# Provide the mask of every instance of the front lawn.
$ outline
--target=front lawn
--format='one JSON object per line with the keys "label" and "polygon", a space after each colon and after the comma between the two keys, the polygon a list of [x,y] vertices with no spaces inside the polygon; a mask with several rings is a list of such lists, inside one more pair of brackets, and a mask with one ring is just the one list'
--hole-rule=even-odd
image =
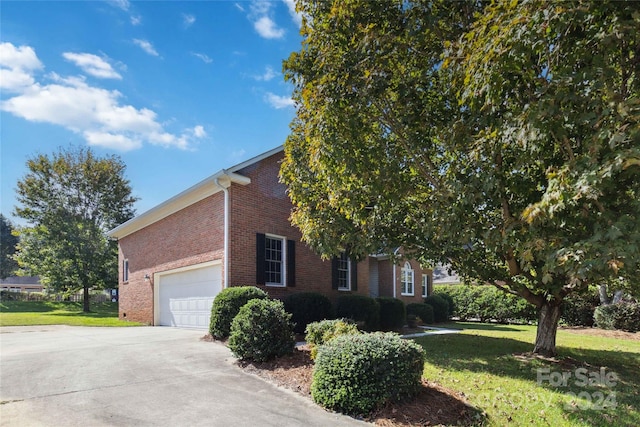
{"label": "front lawn", "polygon": [[443,326],[465,329],[463,333],[452,335],[436,335],[416,339],[426,350],[427,359],[423,377],[464,394],[471,404],[486,413],[485,425],[494,426],[640,426],[640,341],[637,334],[629,335],[633,339],[622,339],[592,334],[581,334],[577,331],[559,330],[557,340],[559,355],[558,359],[538,359],[528,354],[532,349],[536,331],[535,326],[479,324],[458,322]]}
{"label": "front lawn", "polygon": [[141,324],[134,322],[122,321],[118,319],[118,304],[110,302],[104,303],[91,303],[91,313],[83,313],[82,308],[82,302],[12,301],[1,301],[0,306],[0,326],[54,325],[89,326],[137,326]]}

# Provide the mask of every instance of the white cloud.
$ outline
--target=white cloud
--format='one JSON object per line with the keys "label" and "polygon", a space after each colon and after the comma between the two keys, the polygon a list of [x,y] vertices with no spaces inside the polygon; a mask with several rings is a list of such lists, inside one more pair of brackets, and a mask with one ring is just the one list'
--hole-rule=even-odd
{"label": "white cloud", "polygon": [[188,14],[183,14],[183,22],[184,26],[188,28],[189,27],[193,24],[195,23],[196,19],[194,15]]}
{"label": "white cloud", "polygon": [[5,42],[0,44],[0,88],[4,91],[13,93],[18,92],[33,85],[35,81],[33,77],[33,72],[44,67],[37,57],[34,50],[28,46],[15,47],[12,43]]}
{"label": "white cloud", "polygon": [[159,56],[159,53],[158,53],[150,42],[146,40],[138,39],[133,39],[133,42],[141,48],[147,53],[150,55],[155,56]]}
{"label": "white cloud", "polygon": [[254,0],[250,6],[250,10],[248,17],[252,22],[255,29],[261,37],[269,39],[278,39],[283,37],[285,33],[284,29],[280,28],[272,18],[271,10],[273,3],[269,1],[259,0]]}
{"label": "white cloud", "polygon": [[[14,85],[13,88],[17,95],[0,101],[0,110],[7,112],[31,122],[39,122],[58,125],[84,137],[88,144],[123,151],[140,148],[145,142],[161,146],[188,149],[196,139],[207,137],[204,128],[200,125],[185,130],[180,134],[169,133],[158,119],[155,112],[147,108],[139,108],[122,103],[123,96],[120,92],[89,85],[83,77],[62,77],[54,73],[49,74],[47,80],[36,82],[33,73],[42,66],[32,48],[25,46],[18,48],[9,43],[1,46],[2,70],[11,73],[15,70],[20,70],[30,84]],[[7,82],[3,79],[3,85]]]}
{"label": "white cloud", "polygon": [[208,55],[202,53],[192,52],[191,53],[192,55],[198,58],[204,62],[208,64],[213,62],[213,58],[212,60]]}
{"label": "white cloud", "polygon": [[263,16],[253,23],[255,29],[261,37],[269,39],[275,39],[282,38],[285,32],[284,29],[279,28],[276,24],[271,18],[267,16]]}
{"label": "white cloud", "polygon": [[195,126],[192,130],[193,136],[197,138],[203,138],[207,136],[206,131],[205,131],[203,126],[199,125],[197,126]]}
{"label": "white cloud", "polygon": [[243,12],[246,10],[238,3],[234,3],[234,5],[239,11]]}
{"label": "white cloud", "polygon": [[267,66],[264,73],[260,75],[257,75],[253,76],[255,80],[262,81],[269,81],[271,80],[278,75],[278,73],[274,71],[272,67],[268,66]]}
{"label": "white cloud", "polygon": [[80,53],[66,52],[62,54],[64,58],[78,66],[85,72],[96,77],[101,78],[122,79],[121,75],[113,69],[109,63],[103,59],[95,55],[87,53]]}
{"label": "white cloud", "polygon": [[274,94],[268,91],[265,97],[266,102],[276,109],[280,109],[296,105],[291,97],[283,96],[279,96]]}
{"label": "white cloud", "polygon": [[108,0],[108,2],[117,7],[125,11],[128,11],[130,7],[130,3],[129,0]]}
{"label": "white cloud", "polygon": [[140,25],[142,21],[142,17],[138,15],[137,16],[133,16],[133,14],[130,18],[130,21],[133,26],[135,26]]}
{"label": "white cloud", "polygon": [[298,27],[301,27],[302,23],[302,16],[300,13],[296,12],[296,9],[295,0],[283,0],[287,7],[290,15],[291,17]]}

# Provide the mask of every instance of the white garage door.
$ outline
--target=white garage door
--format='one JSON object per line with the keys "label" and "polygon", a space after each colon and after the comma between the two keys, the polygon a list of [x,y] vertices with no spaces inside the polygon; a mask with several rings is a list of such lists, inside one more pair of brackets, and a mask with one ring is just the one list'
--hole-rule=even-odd
{"label": "white garage door", "polygon": [[209,325],[211,307],[214,299],[221,289],[221,265],[216,265],[184,270],[173,273],[160,274],[158,287],[159,295],[158,301],[159,305],[159,325],[190,328],[207,329]]}

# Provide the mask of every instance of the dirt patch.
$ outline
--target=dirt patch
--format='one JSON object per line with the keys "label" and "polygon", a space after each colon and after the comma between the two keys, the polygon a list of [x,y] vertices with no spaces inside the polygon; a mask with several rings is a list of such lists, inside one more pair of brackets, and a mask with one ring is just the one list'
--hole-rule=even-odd
{"label": "dirt patch", "polygon": [[[436,383],[423,380],[421,389],[417,396],[411,400],[403,403],[387,404],[369,416],[365,420],[384,427],[403,426],[463,425],[477,424],[481,416],[478,410],[472,407],[466,400],[464,395],[445,388]],[[306,346],[295,350],[293,354],[276,359],[272,361],[259,363],[238,361],[238,365],[248,371],[264,378],[282,387],[290,389],[310,398],[310,388],[313,370],[313,363],[309,355],[309,350]]]}
{"label": "dirt patch", "polygon": [[597,336],[613,338],[619,339],[634,340],[640,340],[640,332],[628,332],[617,330],[607,330],[598,328],[582,327],[561,327],[560,330],[571,333],[577,334]]}

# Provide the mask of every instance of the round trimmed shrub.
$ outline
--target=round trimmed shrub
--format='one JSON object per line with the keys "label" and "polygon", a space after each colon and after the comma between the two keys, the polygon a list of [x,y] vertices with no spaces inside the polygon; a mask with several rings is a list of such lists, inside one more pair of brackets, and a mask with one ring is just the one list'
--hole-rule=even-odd
{"label": "round trimmed shrub", "polygon": [[336,306],[336,316],[340,318],[348,318],[363,324],[363,329],[370,331],[374,331],[378,329],[380,324],[380,306],[376,300],[367,296],[361,295],[344,295],[338,298]]}
{"label": "round trimmed shrub", "polygon": [[595,323],[597,327],[605,329],[616,329],[631,332],[636,332],[640,331],[640,303],[620,302],[620,303],[604,305],[597,307],[594,313]]}
{"label": "round trimmed shrub", "polygon": [[321,294],[313,292],[303,292],[290,295],[284,300],[284,306],[286,311],[292,314],[292,320],[295,324],[294,331],[297,333],[303,333],[308,325],[313,322],[329,319],[333,317],[333,308],[329,298]]}
{"label": "round trimmed shrub", "polygon": [[434,317],[435,322],[445,322],[448,320],[448,316],[449,310],[447,301],[437,295],[433,294],[425,298],[424,302],[429,305],[433,307]]}
{"label": "round trimmed shrub", "polygon": [[242,307],[232,323],[228,346],[235,356],[243,360],[266,361],[272,358],[292,353],[295,347],[295,340],[291,315],[285,311],[281,301],[268,299],[253,299]]}
{"label": "round trimmed shrub", "polygon": [[432,306],[428,304],[424,303],[411,303],[406,305],[406,309],[407,315],[414,315],[420,318],[424,324],[434,324],[434,311]]}
{"label": "round trimmed shrub", "polygon": [[399,401],[415,395],[421,386],[421,376],[423,371],[424,349],[411,340],[405,340],[395,333],[376,332],[371,334],[343,335],[336,338],[319,347],[314,369],[311,390],[313,400],[325,408],[351,415],[365,415],[387,402]]}
{"label": "round trimmed shrub", "polygon": [[380,307],[380,328],[387,331],[398,330],[404,326],[406,319],[406,311],[404,302],[396,298],[388,297],[378,297],[376,300]]}
{"label": "round trimmed shrub", "polygon": [[323,344],[338,336],[348,334],[359,334],[360,332],[354,322],[349,319],[334,319],[330,320],[325,320],[318,322],[313,322],[307,325],[305,339],[310,348],[311,354],[311,358],[315,359],[318,347]]}
{"label": "round trimmed shrub", "polygon": [[212,305],[209,331],[212,336],[217,339],[226,339],[229,335],[232,321],[242,307],[249,301],[253,299],[265,299],[269,297],[265,292],[258,288],[253,286],[237,286],[223,289],[215,298]]}

